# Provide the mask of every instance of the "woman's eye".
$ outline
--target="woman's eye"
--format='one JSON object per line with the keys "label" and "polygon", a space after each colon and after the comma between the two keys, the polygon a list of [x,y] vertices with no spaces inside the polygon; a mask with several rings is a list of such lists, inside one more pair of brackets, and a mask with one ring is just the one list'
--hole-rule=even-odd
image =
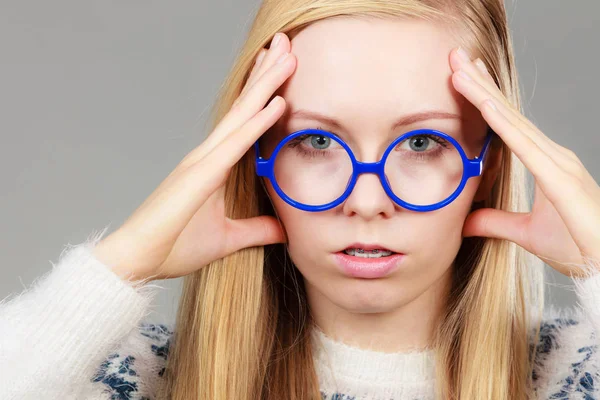
{"label": "woman's eye", "polygon": [[313,135],[305,139],[313,148],[321,150],[327,149],[331,144],[331,138],[330,138],[326,136],[317,135]]}
{"label": "woman's eye", "polygon": [[422,136],[418,136],[410,138],[409,144],[412,150],[417,151],[423,151],[427,150],[430,144],[433,144],[433,141],[429,138]]}
{"label": "woman's eye", "polygon": [[417,135],[409,138],[401,143],[401,146],[407,144],[412,151],[419,152],[423,152],[429,150],[435,146],[436,142],[430,138],[425,136],[421,136]]}

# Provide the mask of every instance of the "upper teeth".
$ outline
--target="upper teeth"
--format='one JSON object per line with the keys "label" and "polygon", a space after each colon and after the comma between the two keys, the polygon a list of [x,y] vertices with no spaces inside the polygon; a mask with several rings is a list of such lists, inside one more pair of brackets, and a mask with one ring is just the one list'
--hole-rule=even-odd
{"label": "upper teeth", "polygon": [[354,256],[366,258],[374,258],[388,256],[393,252],[384,250],[377,249],[371,250],[367,250],[356,248],[351,249],[345,249],[345,253],[349,255]]}

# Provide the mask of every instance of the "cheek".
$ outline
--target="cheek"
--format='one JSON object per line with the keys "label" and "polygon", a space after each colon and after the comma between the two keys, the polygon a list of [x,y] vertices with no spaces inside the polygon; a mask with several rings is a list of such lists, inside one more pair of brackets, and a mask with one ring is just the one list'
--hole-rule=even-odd
{"label": "cheek", "polygon": [[289,246],[292,247],[298,242],[306,242],[305,233],[310,231],[310,225],[314,226],[315,222],[314,219],[318,217],[312,213],[306,212],[298,209],[286,203],[275,191],[269,181],[266,181],[267,192],[271,200],[276,213],[281,220],[289,240]]}
{"label": "cheek", "polygon": [[[288,204],[280,198],[269,183],[267,183],[267,191],[271,199],[276,212],[280,218],[288,239],[287,245],[290,256],[303,275],[311,275],[312,266],[322,263],[324,255],[332,251],[332,244],[331,235],[327,235],[336,224],[330,213],[313,213],[300,210]],[[321,227],[324,229],[316,229],[316,227]]]}
{"label": "cheek", "polygon": [[460,196],[447,206],[439,210],[440,211],[439,215],[431,214],[435,221],[426,224],[435,227],[444,233],[444,234],[461,236],[463,224],[470,211],[473,201],[476,192],[481,178],[471,178],[467,183]]}
{"label": "cheek", "polygon": [[479,186],[483,177],[478,177],[469,179],[463,190],[461,195],[450,205],[455,207],[455,212],[461,216],[464,221],[472,205]]}
{"label": "cheek", "polygon": [[412,234],[411,243],[415,246],[411,249],[421,257],[426,258],[430,261],[437,260],[443,260],[445,264],[449,264],[456,255],[462,243],[463,238],[462,233],[462,229],[466,218],[470,211],[473,199],[479,183],[480,178],[475,179],[471,178],[468,182],[460,196],[450,204],[436,212],[417,214],[411,214],[412,221],[406,222],[406,226],[411,227]]}

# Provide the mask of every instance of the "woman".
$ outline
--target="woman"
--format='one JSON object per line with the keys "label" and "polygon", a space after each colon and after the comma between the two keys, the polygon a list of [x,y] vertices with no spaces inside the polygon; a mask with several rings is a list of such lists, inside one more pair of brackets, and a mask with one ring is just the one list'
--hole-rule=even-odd
{"label": "woman", "polygon": [[[63,255],[56,269],[30,293],[3,306],[5,363],[14,363],[3,375],[12,379],[3,390],[19,399],[41,390],[46,398],[299,399],[313,398],[504,399],[594,397],[600,304],[600,240],[596,231],[600,221],[600,188],[573,153],[551,141],[519,112],[518,85],[504,6],[501,1],[345,1],[264,1],[215,108],[215,129],[201,145],[191,152],[120,228],[102,240],[103,232]],[[149,280],[186,276],[176,328],[139,322],[148,310],[153,290]],[[583,310],[550,310],[543,316],[543,260],[575,281]],[[536,181],[534,206],[528,213],[524,168],[530,169]],[[65,330],[56,327],[57,320],[68,322]]]}

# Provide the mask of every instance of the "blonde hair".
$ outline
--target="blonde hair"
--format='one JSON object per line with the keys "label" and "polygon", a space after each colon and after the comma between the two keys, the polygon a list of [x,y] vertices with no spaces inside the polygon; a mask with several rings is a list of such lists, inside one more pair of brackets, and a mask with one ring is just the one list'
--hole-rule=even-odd
{"label": "blonde hair", "polygon": [[[163,397],[175,400],[206,399],[216,400],[295,399],[321,398],[313,363],[310,335],[312,324],[301,275],[287,259],[285,245],[279,245],[244,249],[217,261],[186,277],[177,317],[177,327],[166,370]],[[539,339],[539,324],[543,308],[543,265],[513,243],[496,239],[465,238],[457,256],[447,304],[435,335],[437,399],[529,399],[532,391],[532,355]],[[226,114],[241,91],[260,49],[266,47],[275,33],[281,31],[292,37],[310,23],[334,16],[348,16],[390,18],[405,17],[441,20],[465,33],[459,37],[472,54],[480,57],[510,102],[520,110],[518,83],[505,8],[501,0],[264,0],[239,55],[222,89],[213,111],[213,127]],[[235,219],[253,217],[264,213],[275,214],[254,171],[254,153],[250,151],[234,166],[226,183],[225,210],[227,217]],[[490,207],[510,211],[528,211],[527,191],[524,166],[501,141],[496,140],[493,148],[502,151],[502,164],[489,199],[472,207]]]}

